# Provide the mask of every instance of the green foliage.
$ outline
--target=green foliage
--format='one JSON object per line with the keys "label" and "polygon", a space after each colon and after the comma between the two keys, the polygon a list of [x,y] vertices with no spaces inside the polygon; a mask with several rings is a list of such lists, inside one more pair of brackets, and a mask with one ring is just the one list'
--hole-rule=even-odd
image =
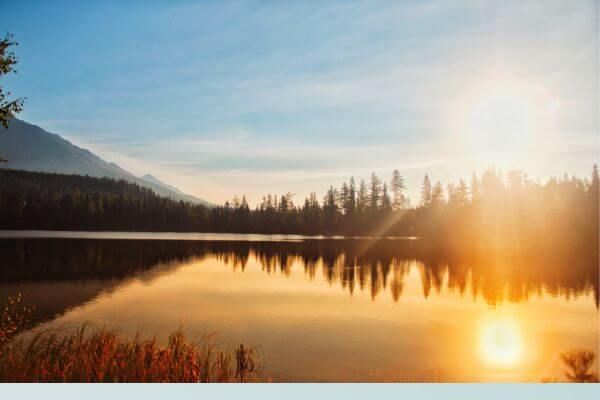
{"label": "green foliage", "polygon": [[[13,41],[13,35],[7,34],[5,38],[0,40],[0,77],[12,72],[14,73],[17,71],[13,68],[17,64],[18,60],[11,50],[11,47],[18,46],[17,42]],[[22,111],[24,100],[25,99],[19,98],[12,100],[7,98],[12,94],[9,92],[5,92],[3,88],[0,85],[0,124],[2,124],[6,129],[10,120],[14,115]]]}

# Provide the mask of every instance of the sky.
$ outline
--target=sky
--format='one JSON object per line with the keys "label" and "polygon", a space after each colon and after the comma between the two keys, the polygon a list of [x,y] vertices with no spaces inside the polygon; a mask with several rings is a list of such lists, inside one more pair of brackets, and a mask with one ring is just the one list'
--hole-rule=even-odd
{"label": "sky", "polygon": [[392,170],[397,168],[405,178],[410,198],[415,205],[424,174],[445,184],[495,165],[503,170],[522,169],[534,180],[567,173],[586,177],[599,156],[599,13],[597,1],[309,1],[287,2],[261,1],[45,2],[4,0],[0,17],[0,31],[11,32],[17,42],[18,72],[1,82],[16,95],[27,97],[24,112],[18,117],[59,135],[138,175],[151,174],[195,196],[218,203],[243,193],[253,205],[266,193],[294,193],[298,203],[312,190],[322,195],[330,185],[339,186],[351,177],[367,180],[372,171],[389,181]]}

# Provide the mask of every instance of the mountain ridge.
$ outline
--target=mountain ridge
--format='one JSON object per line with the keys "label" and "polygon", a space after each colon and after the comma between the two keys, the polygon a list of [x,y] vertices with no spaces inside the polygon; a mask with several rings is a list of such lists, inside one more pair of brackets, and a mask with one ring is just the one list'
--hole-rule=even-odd
{"label": "mountain ridge", "polygon": [[[86,149],[75,145],[59,135],[45,130],[39,126],[14,118],[10,121],[8,129],[0,131],[0,159],[7,161],[0,163],[0,168],[17,169],[31,171],[48,172],[105,177],[115,179],[123,179],[155,191],[158,195],[176,200],[180,200],[196,204],[212,205],[206,201],[185,193],[175,187],[161,181],[149,174],[139,177],[124,169],[114,162],[108,162]],[[143,177],[151,177],[147,179]]]}

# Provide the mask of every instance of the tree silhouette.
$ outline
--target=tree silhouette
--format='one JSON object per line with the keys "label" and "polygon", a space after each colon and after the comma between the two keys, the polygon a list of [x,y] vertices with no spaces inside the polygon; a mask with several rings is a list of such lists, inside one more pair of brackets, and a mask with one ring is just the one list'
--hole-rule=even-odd
{"label": "tree silhouette", "polygon": [[381,200],[381,209],[385,211],[388,211],[392,209],[392,205],[388,192],[387,187],[387,183],[384,183],[383,186]]}
{"label": "tree silhouette", "polygon": [[478,178],[476,174],[474,173],[472,174],[470,191],[471,195],[471,201],[475,203],[476,202],[480,200],[481,196],[481,186]]}
{"label": "tree silhouette", "polygon": [[[352,178],[337,188],[331,184],[320,204],[314,191],[296,206],[292,192],[281,195],[268,194],[251,210],[245,196],[237,196],[223,205],[211,208],[161,197],[152,191],[127,182],[109,179],[0,169],[0,226],[4,229],[175,231],[284,234],[389,235],[423,237],[435,247],[482,252],[501,251],[505,254],[516,252],[537,252],[559,254],[582,253],[590,260],[598,260],[598,170],[593,168],[591,180],[572,177],[551,178],[546,184],[528,181],[525,174],[508,172],[505,180],[495,169],[483,173],[480,193],[473,200],[469,198],[467,184],[461,179],[458,184],[449,183],[446,197],[440,181],[432,188],[429,175],[425,175],[420,207],[395,210],[387,186],[373,173],[371,180],[371,191],[362,179],[357,192]],[[594,297],[599,301],[597,290]]]}
{"label": "tree silhouette", "polygon": [[359,189],[357,199],[357,206],[358,210],[362,213],[363,212],[367,209],[369,200],[368,196],[367,187],[365,181],[361,179],[359,186]]}
{"label": "tree silhouette", "polygon": [[405,188],[404,180],[397,169],[392,172],[392,178],[390,183],[390,187],[393,197],[392,207],[394,211],[407,207],[405,194],[404,193]]}
{"label": "tree silhouette", "polygon": [[[18,60],[10,48],[19,44],[13,40],[13,35],[7,34],[4,39],[0,40],[0,77],[11,72],[16,73],[14,66],[17,64]],[[5,91],[0,85],[0,123],[6,128],[8,128],[8,124],[13,115],[22,111],[24,100],[25,99],[19,98],[12,100],[8,99],[11,93]]]}
{"label": "tree silhouette", "polygon": [[431,206],[432,202],[432,189],[430,180],[428,175],[426,174],[423,181],[421,193],[421,200],[420,205],[423,207],[427,207]]}
{"label": "tree silhouette", "polygon": [[459,207],[465,207],[468,203],[469,202],[468,195],[468,189],[466,184],[464,180],[460,178],[459,183],[455,193],[456,197],[456,202]]}
{"label": "tree silhouette", "polygon": [[377,209],[381,199],[382,184],[380,180],[374,171],[370,178],[370,186],[369,184],[370,189],[369,194],[369,206],[372,211]]}
{"label": "tree silhouette", "polygon": [[348,215],[352,215],[355,213],[356,207],[356,191],[355,182],[353,176],[352,178],[351,176],[350,181],[348,188],[348,196],[346,208],[345,213]]}
{"label": "tree silhouette", "polygon": [[431,191],[431,205],[434,206],[438,206],[442,205],[445,201],[444,196],[444,191],[441,182],[437,181]]}

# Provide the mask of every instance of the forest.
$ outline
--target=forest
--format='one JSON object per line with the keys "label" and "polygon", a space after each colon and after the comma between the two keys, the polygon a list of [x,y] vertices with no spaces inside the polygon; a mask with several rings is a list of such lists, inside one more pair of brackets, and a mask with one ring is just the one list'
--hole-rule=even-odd
{"label": "forest", "polygon": [[357,185],[353,178],[336,189],[332,185],[320,201],[314,192],[297,204],[292,194],[265,196],[256,207],[250,208],[245,197],[235,197],[221,206],[209,207],[170,200],[136,184],[104,178],[0,169],[0,229],[92,230],[210,232],[322,235],[405,236],[425,237],[450,246],[467,242],[474,246],[520,249],[543,246],[573,252],[597,247],[598,237],[599,182],[598,168],[594,165],[589,179],[565,175],[542,183],[533,181],[520,171],[502,172],[492,168],[478,176],[475,172],[467,182],[463,179],[445,186],[424,175],[419,204],[411,208],[403,179],[398,171],[393,171],[389,185],[373,173],[368,183],[362,180]]}

